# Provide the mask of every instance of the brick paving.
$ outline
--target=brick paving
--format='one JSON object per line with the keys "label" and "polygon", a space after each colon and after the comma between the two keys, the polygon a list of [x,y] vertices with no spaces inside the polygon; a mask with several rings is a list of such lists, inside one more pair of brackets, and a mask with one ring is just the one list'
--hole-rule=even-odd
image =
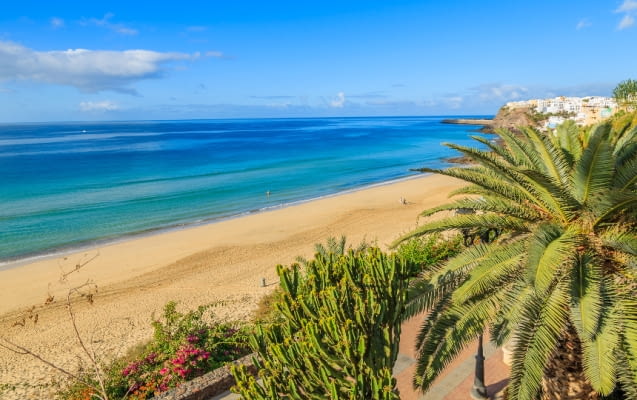
{"label": "brick paving", "polygon": [[[400,392],[401,400],[463,400],[470,399],[470,391],[473,385],[475,366],[475,356],[477,349],[477,341],[469,345],[443,372],[434,383],[428,393],[423,394],[414,390],[412,386],[412,381],[415,368],[415,340],[423,320],[424,315],[413,318],[403,323],[401,336],[399,360],[400,366],[394,370],[397,381],[397,386]],[[509,374],[509,367],[502,362],[502,351],[492,346],[486,336],[484,341],[485,365],[485,385],[490,399],[496,399],[506,385]]]}
{"label": "brick paving", "polygon": [[[397,387],[400,392],[401,400],[464,400],[471,399],[470,394],[474,379],[475,361],[475,355],[477,348],[477,341],[469,345],[443,372],[434,383],[428,393],[423,394],[413,389],[412,380],[415,369],[415,341],[423,319],[425,315],[415,317],[403,323],[402,328],[398,359],[394,371],[397,381]],[[485,337],[484,343],[485,363],[485,384],[487,388],[487,393],[492,400],[499,399],[501,392],[506,386],[510,368],[502,362],[502,349],[497,349],[488,342],[488,337]],[[239,399],[239,396],[227,392],[210,400],[224,400]]]}

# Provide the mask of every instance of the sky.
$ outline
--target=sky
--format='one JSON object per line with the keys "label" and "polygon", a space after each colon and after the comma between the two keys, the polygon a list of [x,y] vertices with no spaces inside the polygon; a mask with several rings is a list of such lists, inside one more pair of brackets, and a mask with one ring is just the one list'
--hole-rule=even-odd
{"label": "sky", "polygon": [[240,0],[182,1],[6,1],[0,14],[0,122],[199,119],[204,118],[250,118],[424,115],[492,115],[507,101],[559,96],[612,95],[612,90],[621,80],[637,78],[637,0],[602,1],[598,0],[475,1],[347,0],[246,1]]}

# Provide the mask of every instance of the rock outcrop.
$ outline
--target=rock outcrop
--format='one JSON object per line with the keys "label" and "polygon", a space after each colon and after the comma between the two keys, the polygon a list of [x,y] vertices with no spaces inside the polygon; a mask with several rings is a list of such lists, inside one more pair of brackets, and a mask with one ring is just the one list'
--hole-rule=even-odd
{"label": "rock outcrop", "polygon": [[510,109],[504,106],[498,112],[491,126],[492,129],[505,129],[514,130],[521,126],[529,126],[536,127],[536,123],[532,116],[532,110],[529,108],[520,108]]}

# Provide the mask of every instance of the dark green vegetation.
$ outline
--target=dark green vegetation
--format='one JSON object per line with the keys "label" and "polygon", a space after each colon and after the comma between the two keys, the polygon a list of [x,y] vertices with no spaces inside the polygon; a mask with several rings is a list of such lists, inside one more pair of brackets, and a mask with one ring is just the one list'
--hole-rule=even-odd
{"label": "dark green vegetation", "polygon": [[613,91],[613,95],[618,104],[625,107],[633,111],[637,105],[637,80],[628,79],[621,82],[617,85]]}
{"label": "dark green vegetation", "polygon": [[464,180],[471,185],[454,192],[464,198],[424,212],[426,217],[444,211],[462,209],[474,210],[476,214],[454,214],[425,224],[401,240],[429,233],[460,230],[497,229],[501,234],[494,243],[476,243],[445,263],[427,269],[413,285],[405,318],[429,310],[417,341],[418,363],[414,384],[426,391],[438,375],[463,348],[485,329],[499,346],[513,339],[514,351],[508,395],[511,400],[560,399],[595,399],[605,394],[635,400],[637,393],[637,130],[628,123],[616,123],[620,119],[634,121],[634,116],[621,115],[611,122],[583,130],[569,123],[546,135],[525,127],[518,135],[500,130],[498,144],[475,136],[489,151],[450,145],[478,164],[467,168],[452,168],[443,171],[422,169]]}
{"label": "dark green vegetation", "polygon": [[408,276],[410,269],[406,262],[394,256],[385,255],[378,249],[372,248],[359,253],[351,251],[344,255],[317,254],[315,259],[309,262],[302,272],[296,263],[289,268],[278,267],[283,295],[274,305],[283,317],[278,321],[257,326],[250,344],[262,359],[255,359],[262,382],[258,383],[241,368],[232,369],[237,381],[236,391],[248,399],[398,399],[395,389],[395,380],[392,376],[392,367],[397,357],[402,313],[406,298]]}
{"label": "dark green vegetation", "polygon": [[[238,329],[230,325],[215,323],[208,306],[201,306],[196,310],[185,313],[178,313],[175,302],[169,302],[164,309],[163,321],[159,319],[153,323],[154,337],[149,343],[132,350],[129,355],[102,367],[103,375],[99,376],[85,372],[81,378],[91,386],[81,382],[76,382],[59,393],[59,397],[68,400],[87,400],[97,398],[122,399],[150,399],[156,394],[220,367],[227,363],[249,353],[246,329]],[[106,393],[98,393],[94,388],[104,387]]]}

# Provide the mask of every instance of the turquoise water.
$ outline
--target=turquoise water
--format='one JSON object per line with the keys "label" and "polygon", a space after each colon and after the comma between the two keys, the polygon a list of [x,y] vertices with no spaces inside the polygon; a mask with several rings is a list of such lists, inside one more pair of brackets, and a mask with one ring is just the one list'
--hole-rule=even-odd
{"label": "turquoise water", "polygon": [[262,210],[414,175],[412,168],[445,166],[443,159],[457,154],[439,144],[445,141],[468,144],[472,127],[440,124],[441,117],[388,117],[381,118],[268,119],[26,124],[0,125],[0,261],[7,261],[115,239],[128,235],[205,222]]}

